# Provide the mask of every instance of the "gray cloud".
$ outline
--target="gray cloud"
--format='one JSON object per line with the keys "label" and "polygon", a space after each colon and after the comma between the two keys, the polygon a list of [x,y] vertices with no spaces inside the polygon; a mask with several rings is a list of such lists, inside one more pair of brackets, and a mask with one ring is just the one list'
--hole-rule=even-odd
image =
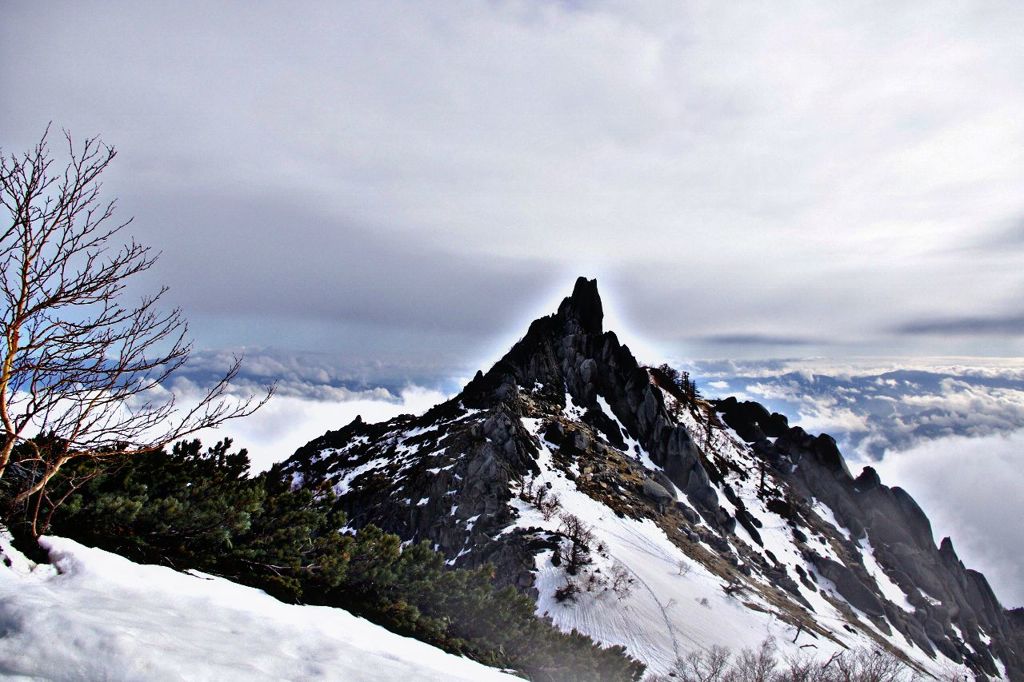
{"label": "gray cloud", "polygon": [[965,244],[968,249],[983,250],[1003,250],[1008,248],[1013,249],[1024,247],[1024,219],[1018,216],[1006,225],[996,226]]}
{"label": "gray cloud", "polygon": [[969,317],[927,320],[921,320],[900,325],[897,329],[898,333],[916,335],[923,334],[927,335],[950,334],[973,336],[1017,336],[1024,335],[1024,315],[1009,315],[1000,317]]}
{"label": "gray cloud", "polygon": [[702,337],[700,341],[711,344],[733,346],[747,346],[751,345],[760,347],[769,346],[795,346],[818,345],[827,345],[829,342],[814,339],[788,336],[775,336],[764,334],[719,334]]}
{"label": "gray cloud", "polygon": [[709,2],[652,4],[641,10],[624,3],[312,4],[301,10],[227,3],[36,3],[8,2],[0,35],[3,147],[25,149],[50,119],[80,134],[100,132],[123,151],[106,185],[138,219],[139,232],[165,251],[160,278],[202,316],[195,328],[213,343],[266,346],[267,328],[293,345],[331,336],[425,359],[448,347],[479,348],[503,333],[499,310],[523,301],[513,318],[585,272],[618,289],[622,316],[665,346],[707,348],[700,338],[721,333],[723,317],[736,335],[820,338],[822,325],[849,352],[1024,353],[1022,340],[979,335],[951,340],[928,334],[888,334],[902,323],[1000,309],[1019,286],[1024,255],[1013,245],[965,259],[954,250],[977,234],[1019,219],[1024,197],[1024,166],[1008,150],[1024,147],[1022,62],[1016,33],[1024,8],[1011,4],[975,8],[919,2],[873,6],[788,4],[764,12]]}
{"label": "gray cloud", "polygon": [[[195,278],[174,277],[173,299],[199,314],[257,316],[289,320],[327,320],[433,332],[494,334],[562,279],[559,270],[538,258],[492,256],[487,258],[448,249],[433,242],[428,234],[398,236],[383,228],[316,212],[281,199],[257,198],[226,199],[223,195],[171,196],[139,208],[136,234],[164,251],[159,270],[150,271],[154,283],[176,272],[197,273]],[[189,225],[187,232],[175,229],[178,225]]]}
{"label": "gray cloud", "polygon": [[272,348],[240,348],[235,349],[201,350],[193,352],[187,364],[176,374],[176,378],[190,385],[207,386],[220,378],[236,358],[242,357],[242,365],[233,385],[233,394],[244,395],[255,392],[271,384],[276,385],[276,395],[323,401],[343,401],[359,398],[393,401],[406,387],[415,386],[445,392],[454,392],[461,387],[459,377],[470,377],[476,369],[463,365],[440,365],[435,362],[424,363],[367,361],[343,353],[286,351]]}

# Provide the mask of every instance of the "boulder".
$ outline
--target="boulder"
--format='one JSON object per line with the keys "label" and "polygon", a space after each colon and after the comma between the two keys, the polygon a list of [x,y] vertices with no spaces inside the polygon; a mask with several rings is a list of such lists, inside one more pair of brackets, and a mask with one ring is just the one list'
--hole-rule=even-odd
{"label": "boulder", "polygon": [[685,501],[676,501],[676,507],[677,509],[689,523],[694,524],[699,523],[700,517]]}
{"label": "boulder", "polygon": [[644,478],[642,485],[642,491],[644,495],[653,501],[658,506],[659,510],[664,511],[666,505],[670,504],[675,501],[674,495],[661,485],[650,478]]}
{"label": "boulder", "polygon": [[661,471],[655,471],[653,475],[654,480],[667,490],[672,496],[673,502],[677,498],[676,487],[668,477]]}

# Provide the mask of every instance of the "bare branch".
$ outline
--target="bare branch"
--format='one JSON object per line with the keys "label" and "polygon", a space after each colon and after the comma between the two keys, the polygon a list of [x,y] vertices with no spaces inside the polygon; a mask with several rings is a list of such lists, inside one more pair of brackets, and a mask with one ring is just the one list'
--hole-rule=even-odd
{"label": "bare branch", "polygon": [[[272,387],[263,395],[236,401],[227,392],[241,365],[239,358],[196,404],[183,410],[162,386],[187,362],[192,348],[187,338],[188,326],[179,309],[159,309],[166,288],[133,304],[125,300],[126,288],[134,276],[153,268],[159,254],[120,233],[132,222],[115,220],[115,201],[102,200],[100,177],[116,156],[116,150],[95,137],[77,143],[66,130],[63,134],[68,161],[58,170],[48,146],[49,126],[37,145],[23,155],[0,153],[0,205],[7,214],[0,226],[0,426],[0,480],[13,462],[19,464],[19,474],[13,497],[16,504],[25,503],[35,494],[41,500],[48,482],[69,461],[80,458],[106,458],[154,451],[190,434],[251,414],[270,398]],[[46,434],[45,448],[35,441],[36,434]]]}

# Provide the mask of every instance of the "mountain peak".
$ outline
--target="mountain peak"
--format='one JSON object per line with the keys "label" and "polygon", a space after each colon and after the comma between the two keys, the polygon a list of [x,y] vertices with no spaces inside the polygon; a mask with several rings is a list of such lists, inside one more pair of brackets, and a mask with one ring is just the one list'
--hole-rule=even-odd
{"label": "mountain peak", "polygon": [[589,280],[581,275],[576,281],[572,294],[563,300],[558,311],[560,316],[573,318],[577,320],[585,332],[600,335],[603,331],[603,308],[596,279]]}
{"label": "mountain peak", "polygon": [[[984,679],[1001,676],[1024,680],[1019,635],[982,575],[965,568],[948,540],[936,549],[929,520],[906,491],[885,486],[871,467],[853,479],[833,437],[810,434],[760,405],[730,399],[709,403],[642,365],[612,332],[603,332],[603,309],[596,280],[579,277],[556,313],[535,319],[524,336],[485,373],[480,371],[461,393],[417,418],[407,414],[377,425],[355,424],[310,442],[280,468],[296,485],[316,490],[331,486],[353,529],[372,524],[412,542],[427,540],[455,566],[495,565],[496,579],[525,593],[564,631],[579,630],[607,643],[623,644],[657,674],[669,672],[684,640],[700,648],[724,644],[737,627],[774,636],[786,655],[802,656],[810,644],[824,656],[863,646],[890,653],[924,675],[951,668]],[[691,566],[704,566],[700,576],[686,577]],[[622,594],[607,580],[619,574]],[[645,587],[631,593],[621,582]],[[626,607],[638,617],[622,619]]]}

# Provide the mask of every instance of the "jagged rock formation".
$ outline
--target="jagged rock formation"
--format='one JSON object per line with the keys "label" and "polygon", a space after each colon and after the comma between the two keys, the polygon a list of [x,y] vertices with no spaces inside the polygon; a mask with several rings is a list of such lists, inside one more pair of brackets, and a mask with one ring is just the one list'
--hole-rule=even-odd
{"label": "jagged rock formation", "polygon": [[[832,437],[810,435],[757,404],[730,399],[713,404],[688,396],[659,371],[642,367],[613,332],[603,330],[603,309],[595,282],[581,278],[555,314],[535,321],[522,339],[486,373],[479,372],[459,395],[418,417],[405,415],[381,424],[352,423],[310,442],[280,467],[297,486],[332,487],[353,528],[372,523],[412,541],[427,538],[456,565],[495,564],[497,579],[535,596],[541,613],[604,641],[624,644],[657,673],[694,645],[752,643],[770,634],[794,650],[825,655],[846,647],[868,646],[892,652],[922,673],[968,671],[980,677],[1024,678],[1020,619],[1004,612],[982,575],[963,567],[948,538],[935,548],[928,519],[904,490],[883,486],[870,466],[854,479]],[[582,519],[589,537],[572,530],[569,518]]]}
{"label": "jagged rock formation", "polygon": [[[827,436],[812,437],[798,427],[790,427],[784,416],[769,413],[757,403],[740,403],[731,398],[716,404],[726,423],[751,444],[758,456],[768,461],[796,497],[818,499],[829,507],[854,541],[869,541],[879,565],[905,595],[913,610],[912,614],[881,599],[853,571],[809,551],[808,558],[822,574],[834,581],[842,597],[876,618],[884,617],[928,654],[936,649],[949,658],[968,662],[971,667],[990,675],[998,673],[992,654],[1004,661],[1019,660],[1021,639],[982,574],[964,567],[947,536],[936,548],[929,520],[907,491],[883,485],[874,469],[866,466],[858,477],[852,478],[833,440]],[[1018,664],[1012,667],[1016,675],[1022,674]],[[978,630],[991,635],[983,640]]]}

